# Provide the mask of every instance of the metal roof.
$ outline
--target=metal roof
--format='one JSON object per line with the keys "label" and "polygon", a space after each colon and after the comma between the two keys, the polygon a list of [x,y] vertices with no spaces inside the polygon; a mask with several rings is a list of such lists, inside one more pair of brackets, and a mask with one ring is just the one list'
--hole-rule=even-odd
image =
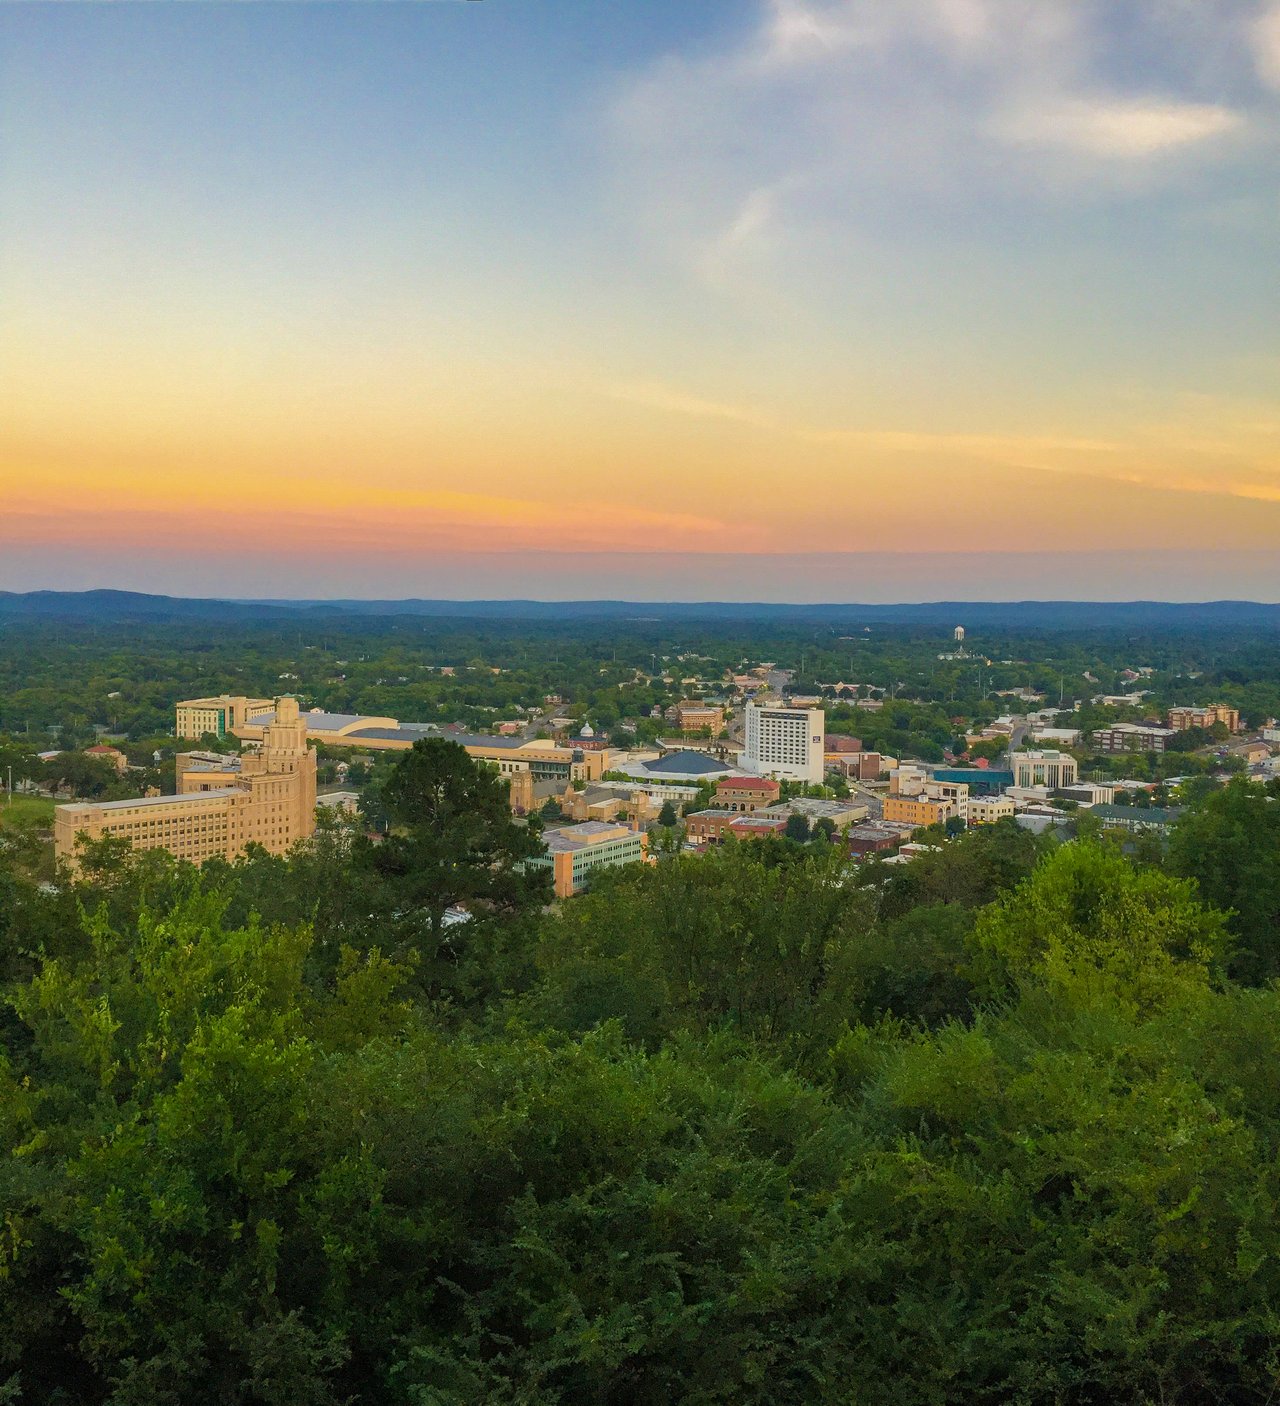
{"label": "metal roof", "polygon": [[668,754],[660,759],[645,764],[645,768],[649,773],[706,775],[730,772],[732,768],[725,763],[700,752],[686,749]]}

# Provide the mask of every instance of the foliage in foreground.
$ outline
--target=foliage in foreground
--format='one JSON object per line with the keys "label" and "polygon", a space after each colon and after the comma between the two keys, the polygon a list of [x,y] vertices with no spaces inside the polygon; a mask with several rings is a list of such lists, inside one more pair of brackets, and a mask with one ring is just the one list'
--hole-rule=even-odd
{"label": "foliage in foreground", "polygon": [[559,912],[508,919],[528,951],[495,964],[492,924],[456,940],[466,983],[423,981],[438,953],[429,920],[380,947],[369,911],[396,912],[399,877],[326,850],[324,902],[297,920],[320,879],[314,853],[189,872],[156,856],[104,859],[79,885],[42,891],[10,857],[0,865],[6,1008],[0,1076],[0,1380],[12,1401],[139,1406],[185,1403],[580,1403],[1256,1402],[1276,1391],[1280,1290],[1280,993],[1231,983],[1229,925],[1186,880],[1083,843],[1043,853],[1002,828],[952,844],[915,877],[846,869],[832,847],[752,846],[625,871]]}

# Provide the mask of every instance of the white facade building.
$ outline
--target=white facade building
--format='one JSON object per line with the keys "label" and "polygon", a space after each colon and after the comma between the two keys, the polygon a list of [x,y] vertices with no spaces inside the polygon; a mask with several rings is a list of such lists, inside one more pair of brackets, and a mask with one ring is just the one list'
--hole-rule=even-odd
{"label": "white facade building", "polygon": [[1072,756],[1058,751],[1028,751],[1011,753],[1010,767],[1014,775],[1014,786],[1019,787],[1045,786],[1051,789],[1073,785],[1078,779],[1078,764]]}
{"label": "white facade building", "polygon": [[740,759],[743,769],[757,775],[821,784],[824,778],[825,716],[824,710],[758,705],[749,702],[746,706],[745,731],[745,747]]}

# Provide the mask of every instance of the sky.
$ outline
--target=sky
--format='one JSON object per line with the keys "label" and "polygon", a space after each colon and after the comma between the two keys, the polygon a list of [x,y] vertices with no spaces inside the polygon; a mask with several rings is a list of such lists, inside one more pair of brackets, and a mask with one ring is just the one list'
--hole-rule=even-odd
{"label": "sky", "polygon": [[1052,598],[1280,599],[1280,0],[356,0],[352,3],[0,5],[0,589],[114,587],[217,596],[882,600]]}

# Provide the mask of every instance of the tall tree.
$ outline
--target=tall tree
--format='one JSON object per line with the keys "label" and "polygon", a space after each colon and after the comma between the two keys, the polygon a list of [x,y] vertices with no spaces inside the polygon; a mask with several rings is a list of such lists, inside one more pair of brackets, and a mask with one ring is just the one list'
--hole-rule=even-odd
{"label": "tall tree", "polygon": [[[355,861],[375,873],[383,885],[383,919],[404,946],[413,947],[442,976],[461,962],[463,927],[473,959],[481,960],[480,936],[487,922],[490,936],[502,926],[504,943],[516,932],[511,920],[533,913],[551,897],[548,871],[525,863],[543,852],[537,819],[519,822],[510,814],[507,781],[491,767],[476,762],[455,742],[434,738],[419,740],[397,764],[380,792],[392,829],[380,843],[362,838],[354,846]],[[471,920],[455,929],[446,928],[446,912],[459,904],[465,908]],[[467,977],[482,980],[481,972]]]}
{"label": "tall tree", "polygon": [[1168,863],[1173,872],[1195,880],[1204,899],[1229,913],[1228,924],[1236,943],[1229,967],[1233,976],[1249,984],[1260,984],[1280,975],[1280,801],[1265,788],[1239,779],[1205,798],[1200,806],[1180,819],[1170,840]]}

